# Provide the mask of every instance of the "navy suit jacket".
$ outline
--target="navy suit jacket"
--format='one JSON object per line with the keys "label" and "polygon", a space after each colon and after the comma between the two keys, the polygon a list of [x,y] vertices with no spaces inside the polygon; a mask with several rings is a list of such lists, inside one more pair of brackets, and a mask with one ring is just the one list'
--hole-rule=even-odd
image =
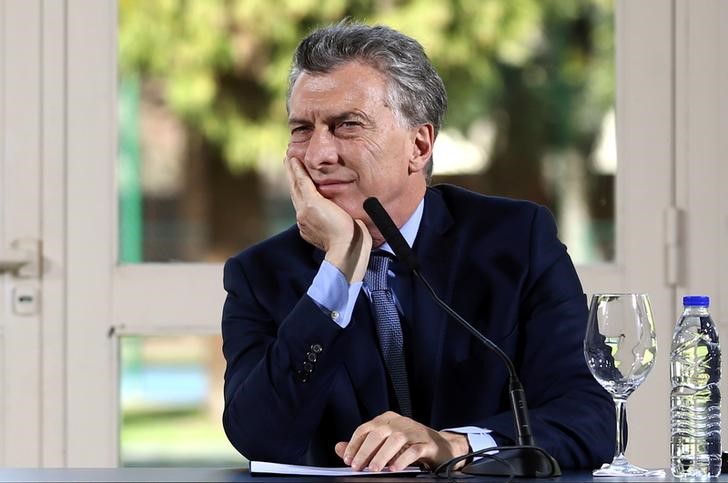
{"label": "navy suit jacket", "polygon": [[[611,460],[615,446],[615,410],[610,396],[595,382],[585,363],[582,346],[587,317],[585,296],[569,256],[557,237],[555,224],[548,210],[533,203],[479,195],[453,186],[441,185],[427,190],[422,221],[413,247],[422,265],[421,273],[430,281],[437,293],[467,320],[511,356],[525,389],[535,441],[549,452],[566,468],[591,468]],[[301,239],[296,226],[227,260],[223,281],[227,294],[222,321],[223,351],[226,358],[224,427],[230,441],[248,459],[300,464],[341,465],[333,450],[335,443],[348,440],[357,426],[390,409],[395,409],[366,294],[360,292],[349,327],[341,329],[306,294],[325,254]],[[403,279],[403,324],[414,419],[436,430],[472,425],[492,429],[499,440],[515,440],[507,389],[507,374],[502,362],[441,310],[420,283],[410,277]],[[312,358],[310,377],[303,377],[303,364]]]}

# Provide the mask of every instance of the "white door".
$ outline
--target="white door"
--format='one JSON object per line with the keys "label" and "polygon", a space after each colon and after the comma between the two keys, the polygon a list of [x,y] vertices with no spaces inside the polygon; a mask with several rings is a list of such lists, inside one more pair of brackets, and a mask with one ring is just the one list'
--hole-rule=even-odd
{"label": "white door", "polygon": [[[39,140],[41,127],[40,104],[40,18],[37,1],[32,8],[16,1],[0,3],[0,60],[2,67],[0,86],[2,107],[0,166],[0,291],[0,379],[2,383],[0,425],[3,429],[0,441],[0,462],[33,466],[40,462],[40,372],[41,351],[39,245],[41,238],[41,157]],[[18,440],[13,435],[27,433],[29,438]],[[32,56],[34,61],[29,63],[26,56]]]}
{"label": "white door", "polygon": [[[689,294],[705,294],[711,297],[711,315],[718,325],[723,349],[723,380],[727,380],[726,371],[728,328],[728,188],[728,97],[725,90],[728,80],[728,3],[717,0],[702,2],[676,2],[676,25],[684,41],[676,47],[676,74],[678,80],[676,94],[676,204],[680,210],[680,242],[683,258],[674,313],[681,309],[679,296]],[[728,389],[722,384],[723,429],[728,413]]]}
{"label": "white door", "polygon": [[674,194],[673,60],[671,47],[674,35],[673,2],[638,2],[618,1],[616,12],[616,82],[617,86],[616,115],[618,162],[616,189],[616,261],[610,265],[577,267],[587,295],[599,292],[640,292],[649,294],[654,312],[657,337],[657,355],[654,367],[646,381],[627,401],[627,419],[632,428],[642,428],[629,431],[627,457],[634,463],[642,466],[663,467],[667,465],[669,433],[668,382],[670,340],[674,323],[674,302],[678,255],[675,245],[677,234],[673,232]]}
{"label": "white door", "polygon": [[64,414],[64,356],[65,334],[63,330],[64,250],[64,234],[63,69],[63,10],[60,2],[42,2],[38,0],[7,0],[0,3],[0,192],[0,466],[63,466],[65,437]]}

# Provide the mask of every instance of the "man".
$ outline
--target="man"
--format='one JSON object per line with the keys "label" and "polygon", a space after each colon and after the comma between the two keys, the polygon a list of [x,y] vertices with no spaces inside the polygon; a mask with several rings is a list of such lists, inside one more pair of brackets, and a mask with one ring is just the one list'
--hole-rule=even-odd
{"label": "man", "polygon": [[442,298],[512,357],[526,391],[535,439],[566,468],[592,468],[614,456],[614,403],[588,372],[581,350],[587,314],[582,288],[548,211],[532,203],[487,197],[450,186],[428,187],[434,143],[446,109],[446,95],[441,81],[418,42],[389,28],[342,23],[312,33],[297,47],[289,81],[288,105],[290,137],[285,163],[298,225],[245,251],[225,263],[224,283],[227,293],[222,324],[226,360],[224,428],[232,444],[249,459],[304,464],[400,469],[416,462],[431,467],[472,450],[515,442],[514,427],[508,400],[506,371],[501,361],[438,308],[422,285],[397,263],[380,254],[390,249],[361,206],[366,197],[377,196],[422,262],[422,272]]}

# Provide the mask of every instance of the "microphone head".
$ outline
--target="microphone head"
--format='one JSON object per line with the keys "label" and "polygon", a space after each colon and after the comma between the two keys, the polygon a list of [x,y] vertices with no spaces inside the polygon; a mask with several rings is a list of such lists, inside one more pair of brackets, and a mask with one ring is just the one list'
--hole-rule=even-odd
{"label": "microphone head", "polygon": [[399,260],[407,265],[410,270],[417,270],[421,267],[414,253],[391,218],[377,198],[373,197],[369,197],[363,202],[363,207],[386,241],[390,246]]}

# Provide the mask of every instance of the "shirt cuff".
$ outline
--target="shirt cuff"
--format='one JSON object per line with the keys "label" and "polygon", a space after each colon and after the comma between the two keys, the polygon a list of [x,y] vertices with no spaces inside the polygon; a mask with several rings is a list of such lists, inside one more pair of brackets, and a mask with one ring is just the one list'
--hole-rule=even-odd
{"label": "shirt cuff", "polygon": [[469,442],[471,452],[479,451],[488,448],[495,447],[498,445],[490,434],[491,430],[472,426],[466,426],[464,427],[460,427],[444,429],[443,431],[445,431],[467,435],[466,436]]}
{"label": "shirt cuff", "polygon": [[342,328],[347,327],[351,319],[355,303],[362,285],[361,281],[349,284],[342,271],[324,259],[308,290],[307,294],[331,320]]}

